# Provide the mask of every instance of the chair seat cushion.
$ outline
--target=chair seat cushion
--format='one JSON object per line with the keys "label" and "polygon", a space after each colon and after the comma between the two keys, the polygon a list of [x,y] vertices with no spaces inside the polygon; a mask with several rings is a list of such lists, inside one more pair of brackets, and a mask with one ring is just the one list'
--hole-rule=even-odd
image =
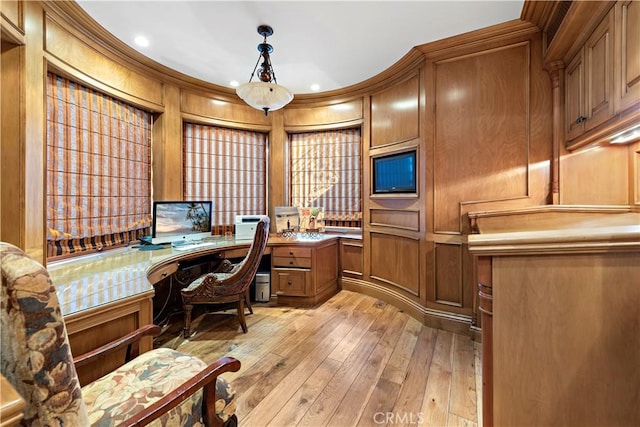
{"label": "chair seat cushion", "polygon": [[[197,357],[166,348],[160,348],[142,354],[133,360],[105,376],[83,387],[82,393],[92,426],[116,426],[157,401],[190,379],[207,365]],[[150,425],[156,426],[203,426],[202,413],[203,392],[202,389]],[[230,385],[219,376],[216,385],[216,413],[224,422],[235,413],[235,394]]]}

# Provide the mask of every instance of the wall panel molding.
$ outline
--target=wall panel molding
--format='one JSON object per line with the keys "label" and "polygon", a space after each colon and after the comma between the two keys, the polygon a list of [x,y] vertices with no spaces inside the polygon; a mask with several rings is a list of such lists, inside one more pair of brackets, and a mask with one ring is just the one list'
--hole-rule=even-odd
{"label": "wall panel molding", "polygon": [[420,239],[395,235],[370,232],[370,278],[386,284],[416,297],[420,297],[420,270],[421,260]]}
{"label": "wall panel molding", "polygon": [[402,210],[378,208],[370,209],[370,224],[374,226],[397,228],[419,232],[421,223],[419,210]]}

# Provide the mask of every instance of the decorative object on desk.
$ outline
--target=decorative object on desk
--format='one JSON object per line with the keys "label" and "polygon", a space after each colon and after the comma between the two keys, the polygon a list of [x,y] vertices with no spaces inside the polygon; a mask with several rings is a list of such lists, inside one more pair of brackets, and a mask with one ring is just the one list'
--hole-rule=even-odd
{"label": "decorative object on desk", "polygon": [[246,302],[251,315],[253,311],[250,304],[249,287],[253,281],[259,267],[268,240],[270,219],[264,215],[257,224],[253,241],[245,258],[226,273],[208,273],[198,278],[181,291],[185,313],[184,337],[188,338],[191,334],[191,318],[193,305],[210,304],[236,303],[238,316],[243,332],[248,331],[244,315],[244,306]]}
{"label": "decorative object on desk", "polygon": [[297,233],[294,230],[290,229],[286,229],[288,230],[283,230],[282,234],[281,232],[280,235],[281,237],[289,239],[294,239],[297,237]]}
{"label": "decorative object on desk", "polygon": [[276,228],[276,232],[283,235],[288,234],[294,233],[299,229],[300,219],[300,215],[297,207],[291,206],[275,206]]}
{"label": "decorative object on desk", "polygon": [[299,207],[300,223],[300,232],[307,233],[322,233],[325,231],[324,216],[324,207]]}
{"label": "decorative object on desk", "polygon": [[[249,82],[237,87],[236,92],[239,97],[252,107],[264,111],[266,117],[270,111],[280,109],[293,100],[293,95],[289,89],[277,84],[275,72],[271,63],[270,55],[273,51],[273,47],[267,43],[267,38],[273,34],[273,29],[267,25],[260,25],[257,30],[259,34],[265,37],[263,43],[259,44],[257,49],[260,53],[258,60],[250,77]],[[257,70],[259,82],[251,82]]]}
{"label": "decorative object on desk", "polygon": [[[236,425],[234,393],[229,384],[220,377],[221,373],[240,370],[240,361],[224,356],[210,365],[193,356],[162,347],[139,355],[139,342],[142,337],[159,335],[161,329],[155,325],[147,325],[126,335],[120,339],[78,357],[72,356],[64,320],[61,314],[55,287],[46,269],[18,248],[8,243],[0,242],[0,259],[2,274],[0,321],[2,326],[1,363],[2,374],[25,400],[24,421],[26,425],[76,426],[105,425],[143,425],[155,420],[154,425],[170,426],[179,425]],[[122,354],[126,348],[124,366],[81,388],[75,367],[84,366],[110,354]]]}

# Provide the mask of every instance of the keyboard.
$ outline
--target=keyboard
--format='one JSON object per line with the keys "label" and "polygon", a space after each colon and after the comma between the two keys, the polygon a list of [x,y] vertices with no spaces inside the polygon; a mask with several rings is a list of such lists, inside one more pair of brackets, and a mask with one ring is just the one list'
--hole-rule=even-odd
{"label": "keyboard", "polygon": [[186,244],[173,246],[172,248],[175,250],[182,251],[204,248],[217,245],[217,242],[201,242],[203,243]]}

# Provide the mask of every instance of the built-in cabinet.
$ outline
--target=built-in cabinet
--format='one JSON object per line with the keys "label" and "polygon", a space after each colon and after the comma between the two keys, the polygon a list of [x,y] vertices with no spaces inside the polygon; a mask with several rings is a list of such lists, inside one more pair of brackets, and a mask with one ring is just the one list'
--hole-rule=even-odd
{"label": "built-in cabinet", "polygon": [[625,426],[640,425],[640,369],[640,214],[621,208],[556,206],[525,211],[486,212],[473,215],[480,233],[469,236],[469,247],[476,260],[476,275],[479,286],[479,307],[482,314],[482,409],[484,426]]}
{"label": "built-in cabinet", "polygon": [[[564,139],[568,149],[574,149],[598,140],[609,138],[612,134],[639,123],[640,117],[640,6],[637,1],[620,1],[616,3],[611,2],[602,19],[594,24],[583,22],[586,28],[582,28],[582,38],[566,51],[566,55],[563,59],[566,64],[564,75]],[[593,3],[593,13],[598,14],[604,3]],[[549,62],[554,62],[555,56],[545,58]],[[564,32],[572,31],[565,27]]]}
{"label": "built-in cabinet", "polygon": [[613,94],[614,71],[613,66],[614,39],[613,35],[614,27],[614,12],[613,7],[588,39],[584,45],[569,63],[566,69],[566,139],[571,140],[594,128],[612,116],[614,111]]}
{"label": "built-in cabinet", "polygon": [[292,245],[273,246],[271,254],[271,269],[272,291],[276,295],[278,304],[301,305],[314,305],[329,298],[338,291],[338,239],[334,238],[329,240],[306,246],[300,244]]}
{"label": "built-in cabinet", "polygon": [[615,7],[615,14],[616,30],[620,35],[616,40],[616,54],[614,60],[616,88],[616,111],[623,111],[635,105],[637,109],[640,102],[640,1],[619,1]]}

